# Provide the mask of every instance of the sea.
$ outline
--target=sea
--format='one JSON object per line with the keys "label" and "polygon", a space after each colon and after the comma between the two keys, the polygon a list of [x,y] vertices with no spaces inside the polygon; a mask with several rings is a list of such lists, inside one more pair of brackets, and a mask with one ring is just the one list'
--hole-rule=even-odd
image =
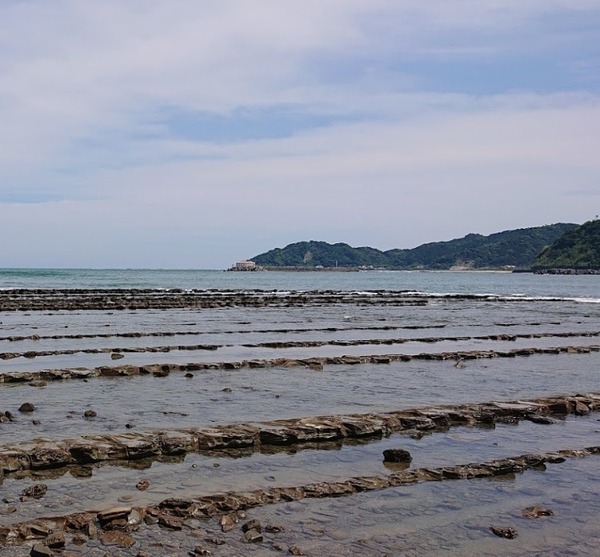
{"label": "sea", "polygon": [[[132,298],[161,292],[231,298],[232,304],[201,307],[0,309],[0,414],[8,411],[14,420],[0,419],[0,459],[5,469],[0,506],[0,554],[12,557],[26,556],[36,539],[2,545],[2,534],[24,522],[124,505],[139,508],[159,502],[283,486],[301,486],[393,473],[383,462],[382,451],[391,447],[410,450],[413,468],[431,468],[600,446],[600,424],[597,412],[553,420],[545,425],[523,420],[486,427],[459,426],[416,437],[398,434],[378,438],[232,451],[192,451],[182,455],[28,471],[14,469],[15,453],[82,439],[104,441],[241,424],[254,425],[325,416],[361,416],[482,403],[516,403],[544,397],[600,393],[600,275],[540,275],[531,273],[424,271],[305,272],[139,269],[0,269],[0,300],[18,296],[31,301],[59,290],[61,301],[72,293],[129,290]],[[65,550],[74,555],[186,555],[195,554],[268,556],[277,551],[306,555],[521,556],[597,555],[600,544],[600,456],[581,455],[537,470],[495,478],[428,482],[341,497],[303,500],[260,506],[248,512],[246,518],[281,527],[270,529],[259,544],[245,542],[240,523],[230,532],[222,532],[217,521],[188,521],[180,531],[149,524],[132,533],[134,546],[115,549],[94,536],[78,547],[68,534]],[[193,371],[120,375],[114,371],[127,368],[186,366]],[[39,499],[23,496],[25,488],[44,483],[48,492]],[[512,540],[495,536],[489,526],[512,528],[519,536]],[[523,516],[524,509],[539,506],[552,512],[536,520]],[[39,380],[65,370],[76,370],[78,379]],[[25,401],[36,406],[32,415],[18,411]],[[302,360],[326,361],[322,366],[297,365]],[[149,483],[148,490],[135,489],[141,479]],[[243,302],[262,299],[263,306]]]}
{"label": "sea", "polygon": [[227,289],[295,290],[371,290],[416,291],[432,294],[460,293],[465,294],[491,294],[504,296],[539,297],[561,297],[591,303],[600,303],[600,275],[547,275],[524,273],[473,271],[369,271],[347,272],[279,272],[275,271],[241,272],[229,272],[221,270],[120,269],[6,269],[0,269],[0,289],[93,288]]}

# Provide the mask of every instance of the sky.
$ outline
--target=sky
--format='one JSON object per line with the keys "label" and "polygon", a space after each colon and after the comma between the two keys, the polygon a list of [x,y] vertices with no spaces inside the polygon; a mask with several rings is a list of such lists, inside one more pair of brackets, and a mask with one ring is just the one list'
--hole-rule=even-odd
{"label": "sky", "polygon": [[600,0],[216,0],[0,0],[0,267],[181,268],[226,268],[238,261],[293,242],[312,239],[385,249],[415,247],[423,243],[561,222],[583,223],[600,214]]}

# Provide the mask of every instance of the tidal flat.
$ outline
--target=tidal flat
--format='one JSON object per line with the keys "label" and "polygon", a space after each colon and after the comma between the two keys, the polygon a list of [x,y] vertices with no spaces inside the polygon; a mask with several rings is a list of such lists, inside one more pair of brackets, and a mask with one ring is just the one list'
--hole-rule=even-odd
{"label": "tidal flat", "polygon": [[[600,536],[597,523],[600,445],[600,304],[557,296],[436,295],[410,291],[316,290],[312,291],[100,289],[54,290],[0,290],[0,452],[1,472],[0,539],[2,555],[275,555],[595,555]],[[404,449],[412,455],[409,463],[384,463],[383,450]]]}

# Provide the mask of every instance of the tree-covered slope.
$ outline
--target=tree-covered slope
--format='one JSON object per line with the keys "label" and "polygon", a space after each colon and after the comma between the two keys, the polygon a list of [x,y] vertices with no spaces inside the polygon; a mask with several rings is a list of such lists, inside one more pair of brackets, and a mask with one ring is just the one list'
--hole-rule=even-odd
{"label": "tree-covered slope", "polygon": [[354,248],[344,243],[331,244],[319,241],[304,241],[291,244],[282,249],[278,248],[252,258],[260,266],[327,267],[344,267],[375,266],[379,267],[387,265],[387,259],[384,253],[376,249],[367,247]]}
{"label": "tree-covered slope", "polygon": [[498,268],[506,266],[525,268],[530,266],[541,250],[578,225],[561,223],[546,226],[506,231],[486,236],[470,234],[462,238],[444,242],[428,243],[413,249],[395,249],[383,252],[374,248],[364,247],[355,248],[343,243],[332,244],[316,241],[293,243],[282,249],[277,248],[252,258],[258,265],[265,266],[294,267],[354,267],[367,266],[392,269],[448,269],[454,266],[470,268]]}
{"label": "tree-covered slope", "polygon": [[542,251],[532,264],[532,268],[539,269],[553,268],[558,269],[600,269],[600,220],[596,219],[585,223],[566,233]]}

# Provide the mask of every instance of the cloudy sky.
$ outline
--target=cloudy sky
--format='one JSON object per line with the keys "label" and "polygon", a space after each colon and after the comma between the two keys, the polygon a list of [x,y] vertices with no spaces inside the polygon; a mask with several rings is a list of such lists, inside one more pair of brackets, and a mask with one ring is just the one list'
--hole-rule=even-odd
{"label": "cloudy sky", "polygon": [[220,0],[0,0],[0,222],[2,267],[97,267],[224,268],[236,261],[296,241],[314,239],[382,249],[414,247],[426,242],[559,222],[585,222],[600,212],[600,4],[599,0]]}

